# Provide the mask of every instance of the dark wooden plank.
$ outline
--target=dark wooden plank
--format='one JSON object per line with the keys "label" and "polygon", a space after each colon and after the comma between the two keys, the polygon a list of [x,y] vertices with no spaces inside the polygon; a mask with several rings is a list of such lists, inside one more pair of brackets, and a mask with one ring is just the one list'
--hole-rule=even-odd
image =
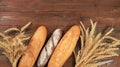
{"label": "dark wooden plank", "polygon": [[0,67],[11,67],[11,65],[9,61],[4,55],[0,55]]}
{"label": "dark wooden plank", "polygon": [[[33,0],[11,0],[13,1],[7,0],[0,0],[0,31],[4,30],[11,27],[20,27],[27,23],[28,21],[32,22],[32,26],[29,29],[28,33],[33,34],[37,27],[41,25],[45,25],[47,27],[48,31],[48,37],[50,36],[54,29],[58,28],[62,28],[64,32],[65,33],[71,26],[75,24],[79,24],[79,21],[83,21],[86,27],[90,25],[89,20],[90,18],[94,20],[94,21],[98,21],[97,32],[102,31],[104,28],[109,27],[114,27],[115,29],[115,30],[111,35],[116,37],[120,39],[120,0]],[[0,67],[10,67],[10,64],[8,60],[5,56],[1,55],[0,56]],[[104,67],[120,67],[120,60],[119,62],[120,56],[118,57],[116,57],[112,63],[102,66]],[[64,67],[74,67],[74,61],[73,54],[64,65]]]}
{"label": "dark wooden plank", "polygon": [[[12,27],[20,27],[27,23],[29,21],[33,22],[32,23],[32,26],[30,28],[29,33],[31,33],[31,35],[32,35],[34,31],[35,31],[37,27],[41,25],[45,25],[47,27],[48,31],[48,38],[52,32],[55,28],[62,28],[64,32],[65,33],[68,28],[75,24],[79,24],[80,19],[82,21],[84,21],[82,22],[86,25],[84,26],[88,26],[90,25],[89,20],[90,17],[84,17],[80,15],[69,13],[70,14],[62,13],[55,14],[51,13],[33,13],[21,12],[23,13],[15,12],[1,12],[0,15],[0,29],[2,30]],[[112,36],[114,36],[118,38],[119,36],[120,38],[120,25],[119,21],[120,22],[119,18],[111,18],[107,17],[109,18],[99,17],[92,17],[93,21],[98,21],[98,27],[97,25],[98,30],[96,31],[102,31],[106,26],[113,27],[115,28],[115,32],[113,32]],[[74,67],[73,62],[74,64],[73,59],[74,61],[73,56],[65,63],[64,67],[67,67],[69,64],[69,67],[71,66],[73,67],[73,65]],[[7,62],[3,64],[9,65],[9,62]],[[5,61],[7,60],[5,59],[4,59],[0,58]],[[119,61],[115,61],[116,63]]]}
{"label": "dark wooden plank", "polygon": [[64,0],[59,1],[51,0],[50,1],[48,0],[43,1],[45,0],[33,0],[35,1],[29,0],[11,0],[13,1],[7,0],[1,0],[0,5],[0,11],[78,11],[82,9],[86,9],[84,8],[89,9],[90,7],[90,10],[93,6],[93,9],[100,7],[105,7],[106,9],[115,8],[119,8],[120,0],[110,0],[112,1],[106,0],[80,0],[82,1],[74,0],[76,1],[72,0],[74,1]]}

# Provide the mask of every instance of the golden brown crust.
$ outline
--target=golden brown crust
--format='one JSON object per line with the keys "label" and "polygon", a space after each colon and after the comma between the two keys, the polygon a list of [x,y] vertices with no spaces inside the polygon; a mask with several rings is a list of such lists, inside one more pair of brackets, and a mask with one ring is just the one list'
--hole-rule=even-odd
{"label": "golden brown crust", "polygon": [[56,29],[51,36],[47,42],[44,47],[41,51],[40,55],[37,62],[37,66],[40,67],[44,67],[47,63],[54,50],[59,42],[60,38],[61,40],[62,34],[62,30],[60,29]]}
{"label": "golden brown crust", "polygon": [[19,67],[33,67],[34,64],[37,58],[40,51],[43,46],[46,39],[47,33],[46,27],[42,26],[40,26],[36,31],[31,39],[27,49],[26,50],[25,54],[23,55],[18,66]]}
{"label": "golden brown crust", "polygon": [[51,57],[51,58],[48,64],[48,67],[62,67],[62,66],[72,53],[72,52],[74,49],[79,38],[80,33],[80,29],[79,26],[75,25],[74,26],[73,25],[67,33],[66,33],[60,41],[53,54]]}

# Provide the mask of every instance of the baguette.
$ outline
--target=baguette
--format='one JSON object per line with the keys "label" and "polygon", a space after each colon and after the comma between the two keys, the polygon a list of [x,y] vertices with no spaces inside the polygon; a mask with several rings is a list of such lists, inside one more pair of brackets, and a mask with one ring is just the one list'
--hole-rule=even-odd
{"label": "baguette", "polygon": [[48,41],[45,46],[42,50],[39,57],[37,64],[38,67],[44,67],[47,62],[49,59],[51,55],[58,43],[62,35],[62,33],[61,29],[56,29],[53,33]]}
{"label": "baguette", "polygon": [[33,67],[34,64],[38,56],[40,51],[43,46],[46,39],[47,33],[46,27],[42,26],[40,26],[36,31],[32,37],[26,50],[24,55],[22,57],[18,66],[19,67]]}
{"label": "baguette", "polygon": [[62,67],[65,62],[69,57],[72,53],[74,49],[79,38],[80,33],[80,29],[78,25],[75,25],[71,27],[70,30],[69,29],[67,33],[65,33],[65,34],[60,41],[52,55],[48,64],[48,67]]}

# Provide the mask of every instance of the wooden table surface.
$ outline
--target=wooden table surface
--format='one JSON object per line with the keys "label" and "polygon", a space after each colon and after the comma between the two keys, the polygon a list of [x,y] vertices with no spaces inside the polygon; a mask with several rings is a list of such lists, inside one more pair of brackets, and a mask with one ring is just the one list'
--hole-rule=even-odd
{"label": "wooden table surface", "polygon": [[[72,25],[77,24],[79,24],[79,21],[83,21],[83,22],[85,25],[86,26],[90,25],[89,20],[90,18],[98,22],[98,27],[97,25],[98,30],[96,31],[100,31],[106,28],[107,27],[114,27],[115,29],[115,30],[112,34],[112,36],[114,36],[120,39],[120,0],[0,0],[0,31],[4,30],[11,27],[20,27],[22,26],[28,22],[32,22],[32,26],[30,28],[29,33],[33,34],[37,27],[41,25],[45,25],[47,27],[48,31],[48,37],[50,36],[54,29],[58,28],[62,28],[65,33]],[[107,64],[101,67],[120,67],[120,56],[113,58],[114,62]],[[4,55],[0,55],[0,67],[11,67],[11,66],[8,60]],[[63,67],[74,67],[74,59],[72,55],[71,56],[68,60],[64,65]]]}

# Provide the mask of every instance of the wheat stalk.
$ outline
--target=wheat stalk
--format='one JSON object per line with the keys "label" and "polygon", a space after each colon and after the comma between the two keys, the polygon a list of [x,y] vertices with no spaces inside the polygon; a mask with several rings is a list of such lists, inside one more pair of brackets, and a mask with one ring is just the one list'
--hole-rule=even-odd
{"label": "wheat stalk", "polygon": [[[20,29],[16,28],[10,28],[1,33],[0,34],[1,38],[2,37],[0,41],[0,48],[3,49],[3,52],[2,52],[9,60],[12,65],[12,67],[16,67],[18,61],[20,57],[21,57],[25,50],[27,46],[26,47],[24,42],[30,38],[31,37],[27,36],[28,35],[24,33],[24,31],[27,27],[28,28],[31,23],[29,23],[27,24]],[[20,32],[15,35],[10,35],[7,33],[14,32],[12,31],[16,31]]]}
{"label": "wheat stalk", "polygon": [[[95,35],[95,31],[97,23],[98,22],[93,23],[92,19],[91,21],[90,19],[91,27],[88,27],[86,30],[83,24],[81,23],[83,22],[80,22],[81,26],[80,24],[81,32],[80,38],[81,40],[81,49],[77,52],[79,53],[74,53],[75,55],[75,59],[76,63],[75,67],[96,67],[101,64],[99,64],[100,62],[98,61],[101,61],[105,59],[106,58],[110,57],[119,56],[117,52],[115,52],[120,50],[118,49],[120,48],[116,47],[120,45],[120,40],[111,36],[108,35],[114,30],[113,28],[110,30],[105,34],[102,34],[100,31],[99,33]],[[109,39],[113,42],[109,43],[105,42],[105,39]]]}

